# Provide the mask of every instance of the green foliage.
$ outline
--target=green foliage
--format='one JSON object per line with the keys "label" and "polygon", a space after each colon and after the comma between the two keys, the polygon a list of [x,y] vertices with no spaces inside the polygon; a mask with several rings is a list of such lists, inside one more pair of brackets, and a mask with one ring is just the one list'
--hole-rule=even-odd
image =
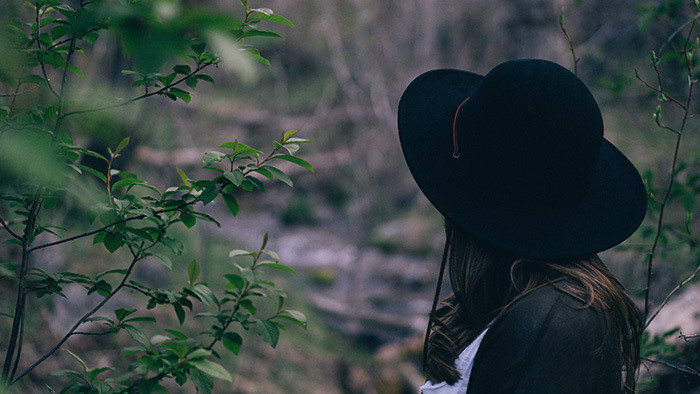
{"label": "green foliage", "polygon": [[[219,225],[217,219],[201,211],[201,207],[220,199],[234,217],[240,212],[236,197],[243,193],[265,191],[265,180],[277,179],[292,187],[292,180],[275,165],[285,160],[313,172],[311,164],[296,156],[300,144],[310,141],[294,137],[298,130],[285,131],[266,153],[236,140],[221,144],[222,151],[205,152],[201,165],[210,175],[198,180],[175,168],[183,184],[161,190],[136,174],[118,168],[117,160],[131,144],[128,136],[103,154],[82,147],[79,135],[69,127],[72,117],[126,105],[155,95],[189,103],[200,82],[213,83],[215,79],[203,72],[208,66],[233,62],[228,66],[247,67],[242,58],[269,64],[257,49],[242,45],[246,36],[281,38],[278,34],[261,29],[267,22],[294,27],[290,21],[266,8],[250,9],[247,1],[243,1],[244,19],[194,6],[182,9],[177,3],[153,0],[135,2],[39,0],[25,3],[27,11],[8,18],[9,40],[0,38],[6,57],[20,60],[0,67],[0,148],[0,238],[7,247],[14,248],[22,261],[0,263],[0,279],[7,278],[16,286],[17,306],[13,313],[0,313],[13,321],[0,381],[11,387],[60,348],[77,363],[77,368],[53,371],[47,376],[69,382],[59,392],[65,393],[165,392],[161,382],[170,378],[180,386],[190,379],[199,392],[211,393],[215,379],[231,382],[234,378],[217,360],[217,345],[237,356],[244,342],[240,332],[252,330],[274,348],[287,322],[306,329],[306,319],[301,312],[284,308],[286,293],[265,277],[265,271],[275,270],[297,275],[267,248],[267,233],[258,251],[231,251],[232,262],[222,280],[223,291],[198,280],[203,266],[195,260],[190,261],[181,289],[155,288],[131,278],[136,265],[159,263],[172,270],[185,246],[171,231],[180,222],[187,230],[204,221]],[[142,94],[101,106],[86,106],[68,96],[69,76],[84,76],[74,59],[77,54],[88,56],[92,44],[109,33],[119,40],[134,69],[121,71]],[[102,297],[98,305],[83,315],[59,342],[24,370],[19,370],[25,317],[31,300],[57,295],[65,298],[65,285],[81,285],[87,295],[96,294]],[[95,247],[104,247],[113,261],[96,275],[77,272],[48,272],[29,261],[34,251],[91,237]],[[110,368],[93,368],[63,345],[66,340],[75,335],[120,335],[129,337],[135,346],[124,349],[124,356],[131,361],[127,372],[118,375]],[[194,336],[164,326],[155,317],[142,314],[146,309],[167,308],[183,326],[196,307],[199,312],[191,318],[205,321],[208,328]],[[67,229],[56,225],[61,216],[60,208],[76,200],[85,205],[86,233],[74,225]],[[102,305],[125,288],[141,296],[144,304],[115,310],[113,316],[99,316]],[[38,244],[36,237],[45,232],[55,235],[56,241]],[[106,171],[87,165],[83,160],[86,156],[104,164]],[[156,324],[161,334],[147,335],[143,326]],[[272,313],[262,312],[265,299],[272,305]]]}

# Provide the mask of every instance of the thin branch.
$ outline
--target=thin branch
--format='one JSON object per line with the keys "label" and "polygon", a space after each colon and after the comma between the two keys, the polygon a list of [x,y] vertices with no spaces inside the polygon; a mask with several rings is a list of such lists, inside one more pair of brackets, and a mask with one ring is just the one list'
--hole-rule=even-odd
{"label": "thin branch", "polygon": [[574,48],[573,42],[569,34],[565,28],[564,21],[564,9],[562,6],[559,23],[561,29],[567,40],[574,64],[574,74],[578,76],[578,62],[581,60],[576,55]]}
{"label": "thin branch", "polygon": [[656,310],[651,316],[644,327],[648,326],[651,321],[654,320],[661,310],[668,302],[673,295],[677,292],[684,286],[693,279],[700,273],[700,266],[698,266],[692,274],[682,282],[675,287],[664,299],[660,305]]}
{"label": "thin branch", "polygon": [[[671,101],[678,105],[682,108],[685,109],[684,105],[679,101],[661,89],[662,87],[660,83],[660,79],[657,77],[659,80],[659,87],[652,86],[652,85],[640,76],[637,69],[635,69],[635,74],[636,78],[645,84],[649,89],[653,90],[659,94],[661,94],[665,101]],[[656,73],[659,73],[658,67],[654,65]]]}
{"label": "thin branch", "polygon": [[661,364],[676,370],[682,372],[693,375],[700,376],[700,372],[697,371],[687,366],[683,365],[678,365],[663,361],[658,360],[654,360],[646,357],[641,357],[641,359],[648,362],[657,364]]}
{"label": "thin branch", "polygon": [[[104,226],[97,229],[53,242],[32,247],[29,251],[34,251],[40,249],[68,242],[95,234],[114,226],[119,224],[128,222],[130,221],[144,219],[148,215],[142,214],[117,221]],[[159,210],[154,212],[154,215],[175,211],[179,210],[187,206],[192,205],[197,202],[197,200],[193,200],[173,208]]]}
{"label": "thin branch", "polygon": [[[67,38],[67,39],[62,40],[55,43],[48,47],[47,46],[47,50],[53,49],[58,46],[69,42],[71,41],[71,38]],[[101,30],[101,28],[93,27],[85,32],[85,35],[96,31]]]}
{"label": "thin branch", "polygon": [[199,66],[193,71],[179,79],[163,87],[156,91],[144,94],[120,103],[89,109],[68,112],[62,115],[62,119],[72,115],[88,113],[121,107],[151,96],[165,94],[167,90],[181,83],[193,75],[194,75],[209,65],[215,64],[218,62],[213,60],[212,61],[206,62]]}
{"label": "thin branch", "polygon": [[129,284],[125,284],[124,287],[127,288],[134,290],[148,297],[153,298],[151,294],[148,292],[135,286]]}
{"label": "thin branch", "polygon": [[36,361],[20,374],[12,380],[11,384],[13,384],[30,372],[54,353],[74,334],[78,327],[84,323],[86,319],[93,315],[96,312],[120,290],[124,287],[126,281],[130,275],[136,263],[141,260],[139,255],[137,258],[133,258],[120,284],[111,291],[101,302],[88,312],[83,315],[72,327],[57,344],[52,347],[48,352],[43,355]]}
{"label": "thin branch", "polygon": [[109,334],[112,332],[108,332],[110,331],[96,333],[86,332],[77,331],[70,334],[71,335],[76,335],[95,336],[100,336]]}
{"label": "thin branch", "polygon": [[30,250],[29,251],[30,238],[34,232],[36,220],[41,208],[40,197],[44,189],[40,186],[35,193],[33,202],[28,215],[23,236],[21,240],[22,244],[22,254],[18,282],[17,296],[14,315],[10,337],[3,366],[1,380],[6,383],[12,380],[13,375],[10,375],[13,360],[20,333],[20,327],[23,322],[23,317],[25,310],[26,293],[25,289]]}
{"label": "thin branch", "polygon": [[[36,10],[35,22],[37,26],[36,35],[37,48],[40,54],[42,51],[40,36],[40,27],[41,27],[39,15],[40,13],[40,8],[41,8],[36,0],[34,5]],[[45,64],[42,60],[38,60],[44,77],[50,90],[56,98],[60,99],[60,95],[53,87],[46,71]]]}
{"label": "thin branch", "polygon": [[10,235],[19,240],[22,240],[22,237],[16,233],[12,231],[7,223],[0,217],[0,225],[7,230]]}
{"label": "thin branch", "polygon": [[699,17],[700,19],[700,13],[696,13],[694,17],[691,19],[687,21],[673,32],[662,45],[657,52],[657,53],[661,53],[664,51],[665,47],[671,43],[672,39],[676,36],[685,28],[692,23],[694,23]]}
{"label": "thin branch", "polygon": [[15,359],[13,368],[10,377],[15,376],[20,360],[22,351],[24,327],[25,327],[25,314],[23,313],[21,317],[20,331],[19,336],[17,351]]}
{"label": "thin branch", "polygon": [[[681,139],[690,112],[690,108],[693,92],[694,82],[693,75],[692,56],[688,57],[688,51],[690,39],[696,23],[697,19],[700,14],[696,14],[691,22],[682,53],[685,56],[688,75],[688,91],[685,104],[683,107],[685,111],[677,134],[670,174],[669,182],[664,197],[660,206],[659,216],[656,233],[652,247],[649,253],[647,276],[647,284],[645,290],[645,304],[644,311],[645,327],[647,327],[658,314],[660,310],[675,292],[697,274],[698,270],[688,279],[682,283],[667,296],[659,309],[655,312],[651,318],[647,319],[650,310],[649,299],[649,292],[651,284],[652,268],[653,259],[661,233],[665,208],[669,199],[674,182]],[[657,64],[654,61],[654,66],[659,82],[659,86],[661,89],[661,79]]]}
{"label": "thin branch", "polygon": [[681,332],[680,331],[678,338],[682,339],[687,342],[689,342],[689,341],[700,337],[700,334],[690,335],[685,335]]}
{"label": "thin branch", "polygon": [[39,86],[35,85],[30,88],[24,91],[20,92],[19,93],[18,88],[14,93],[4,94],[0,94],[0,97],[14,97],[20,95],[26,94],[32,92]]}

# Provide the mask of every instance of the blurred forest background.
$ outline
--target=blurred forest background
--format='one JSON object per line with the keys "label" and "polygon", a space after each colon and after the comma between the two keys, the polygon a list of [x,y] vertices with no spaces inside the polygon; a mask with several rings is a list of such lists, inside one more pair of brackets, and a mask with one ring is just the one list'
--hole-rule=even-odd
{"label": "blurred forest background", "polygon": [[[658,103],[657,96],[635,77],[635,69],[647,80],[656,80],[649,59],[649,51],[674,45],[666,40],[694,13],[693,1],[585,0],[381,0],[263,0],[251,6],[269,7],[293,21],[297,27],[274,27],[285,39],[252,38],[272,66],[256,68],[255,75],[231,73],[222,68],[210,71],[217,84],[199,88],[189,104],[159,98],[95,115],[81,116],[77,123],[92,146],[114,146],[127,135],[133,140],[122,162],[137,167],[144,177],[160,188],[180,179],[173,167],[196,173],[204,152],[235,138],[258,147],[288,129],[302,129],[299,135],[317,142],[303,147],[305,158],[315,166],[315,174],[290,171],[295,180],[294,188],[276,184],[266,193],[240,197],[241,215],[223,220],[221,229],[204,225],[199,233],[181,235],[186,241],[182,262],[195,258],[202,262],[202,277],[212,282],[220,275],[218,258],[233,247],[256,248],[265,231],[270,232],[270,249],[277,251],[282,261],[299,272],[299,279],[286,284],[294,288],[296,306],[309,316],[309,331],[290,329],[275,351],[253,338],[238,363],[228,358],[226,366],[236,370],[233,389],[217,384],[218,392],[263,393],[409,393],[424,382],[419,366],[423,335],[436,280],[443,237],[441,219],[420,193],[407,171],[397,138],[396,108],[403,89],[419,74],[433,68],[458,68],[484,74],[501,62],[516,58],[545,58],[573,68],[574,63],[559,22],[564,7],[564,22],[579,58],[578,73],[593,91],[603,112],[607,138],[629,156],[641,171],[654,170],[653,186],[667,183],[676,136],[655,126],[652,116]],[[75,81],[76,100],[116,89],[131,98],[130,80],[120,74],[127,68],[117,43],[104,38],[92,47],[94,63],[80,65],[87,77]],[[645,258],[656,219],[652,213],[638,234],[618,249],[604,253],[604,259],[642,306],[646,271]],[[699,263],[686,246],[662,242],[655,264],[651,301],[655,305]],[[648,330],[659,335],[679,326],[685,335],[700,334],[700,287],[689,283]],[[641,392],[699,392],[698,376],[646,361],[641,369]],[[59,337],[83,307],[57,297],[45,305],[44,317],[51,321],[51,331],[26,335]],[[675,332],[668,340],[664,362],[700,370],[698,340],[678,338]],[[67,247],[36,257],[55,269],[70,260],[99,265],[99,256]],[[699,140],[696,123],[690,122],[679,155],[697,174]],[[110,363],[95,341],[87,339],[80,346],[94,361]],[[668,89],[682,89],[687,83],[672,63],[666,71]],[[167,281],[171,274],[156,266],[137,272],[156,281]],[[232,1],[200,0],[215,8],[230,11]],[[668,212],[668,222],[684,222],[684,210],[680,208]],[[219,202],[205,208],[213,213],[226,208]],[[41,353],[27,345],[27,360]],[[675,112],[663,113],[671,123]],[[107,80],[109,87],[94,83]]]}

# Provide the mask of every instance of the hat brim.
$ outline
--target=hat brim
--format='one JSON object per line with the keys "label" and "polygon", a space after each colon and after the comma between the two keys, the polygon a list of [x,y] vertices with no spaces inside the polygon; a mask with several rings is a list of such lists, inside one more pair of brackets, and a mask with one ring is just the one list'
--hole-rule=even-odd
{"label": "hat brim", "polygon": [[399,104],[398,125],[401,146],[410,171],[422,191],[439,212],[479,239],[524,258],[549,260],[568,259],[592,254],[615,246],[630,236],[638,227],[645,216],[647,204],[645,188],[635,167],[615,146],[603,138],[592,185],[584,197],[575,202],[548,206],[514,201],[503,203],[504,199],[486,195],[476,188],[464,167],[465,160],[453,159],[452,126],[455,112],[460,104],[478,90],[484,76],[460,70],[443,69],[428,72],[415,79],[406,89]]}

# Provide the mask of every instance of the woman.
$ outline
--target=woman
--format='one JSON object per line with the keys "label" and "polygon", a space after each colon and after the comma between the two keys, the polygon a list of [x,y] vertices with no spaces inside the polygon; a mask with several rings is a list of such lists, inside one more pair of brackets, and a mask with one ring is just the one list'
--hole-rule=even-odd
{"label": "woman", "polygon": [[642,322],[639,312],[619,283],[595,254],[627,239],[641,223],[646,211],[646,193],[638,172],[625,156],[603,137],[602,118],[596,102],[584,84],[567,69],[545,60],[520,60],[503,63],[484,76],[460,70],[433,70],[418,77],[406,88],[399,105],[398,125],[402,148],[411,173],[424,194],[445,217],[447,238],[440,277],[447,261],[453,292],[436,311],[439,283],[428,326],[424,365],[429,381],[420,389],[424,393],[611,393],[634,392]]}

